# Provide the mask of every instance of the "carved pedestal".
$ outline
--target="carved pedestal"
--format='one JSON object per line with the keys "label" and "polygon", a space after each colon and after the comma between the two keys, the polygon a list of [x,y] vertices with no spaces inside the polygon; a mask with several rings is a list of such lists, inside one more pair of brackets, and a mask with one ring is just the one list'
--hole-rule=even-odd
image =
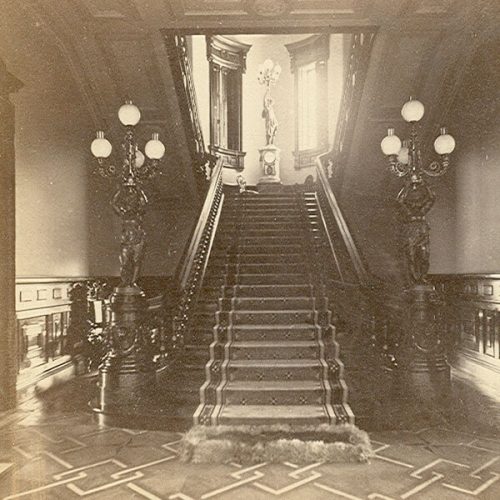
{"label": "carved pedestal", "polygon": [[438,297],[432,284],[415,284],[408,291],[410,304],[408,332],[401,350],[400,363],[400,382],[403,395],[416,402],[443,403],[450,394],[451,387],[450,380],[450,368],[447,362],[442,335],[437,317]]}
{"label": "carved pedestal", "polygon": [[280,167],[280,149],[271,143],[259,150],[260,156],[260,164],[263,175],[258,182],[258,188],[259,192],[273,192],[281,190]]}
{"label": "carved pedestal", "polygon": [[107,346],[108,350],[99,368],[99,400],[97,412],[124,415],[132,414],[141,401],[155,390],[156,382],[156,368],[153,359],[154,354],[145,322],[146,303],[144,293],[136,286],[116,287],[111,297],[111,319],[110,324],[107,328]]}

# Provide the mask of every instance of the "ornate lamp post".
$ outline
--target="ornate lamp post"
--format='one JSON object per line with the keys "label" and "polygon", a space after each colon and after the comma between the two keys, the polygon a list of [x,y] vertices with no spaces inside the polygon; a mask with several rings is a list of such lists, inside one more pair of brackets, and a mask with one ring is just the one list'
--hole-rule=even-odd
{"label": "ornate lamp post", "polygon": [[402,142],[392,128],[388,128],[388,134],[381,142],[382,151],[387,156],[391,172],[406,181],[397,196],[405,224],[405,247],[409,276],[411,285],[408,291],[410,299],[411,315],[410,334],[406,340],[400,356],[402,375],[409,383],[409,387],[425,398],[440,396],[439,392],[446,391],[450,375],[440,331],[436,320],[438,299],[434,286],[427,281],[430,251],[429,225],[426,220],[426,215],[434,204],[435,196],[425,178],[442,176],[447,170],[449,165],[449,156],[455,148],[455,142],[452,136],[447,133],[444,127],[440,129],[440,135],[434,140],[434,148],[439,157],[428,164],[423,164],[417,133],[417,123],[422,119],[425,109],[421,102],[410,97],[401,110],[402,117],[410,124],[410,134],[408,139]]}
{"label": "ornate lamp post", "polygon": [[280,150],[274,143],[278,127],[278,122],[274,110],[274,100],[271,95],[271,86],[276,84],[281,73],[281,66],[274,63],[271,59],[267,59],[259,67],[258,82],[265,87],[262,116],[265,121],[266,139],[266,144],[263,148],[259,149],[261,167],[264,175],[258,180],[259,190],[267,190],[271,185],[281,184],[279,173]]}
{"label": "ornate lamp post", "polygon": [[100,393],[99,410],[103,412],[115,410],[122,411],[136,400],[146,387],[150,387],[155,383],[156,375],[155,365],[153,360],[154,340],[145,324],[146,303],[144,293],[137,284],[144,253],[145,238],[146,234],[143,228],[143,218],[148,200],[143,188],[144,183],[159,173],[159,162],[165,152],[165,147],[156,134],[144,145],[145,156],[139,149],[135,134],[135,127],[141,119],[140,111],[131,101],[127,101],[118,111],[119,120],[125,128],[125,134],[122,145],[123,159],[118,167],[109,161],[113,149],[111,144],[104,136],[104,131],[98,131],[91,145],[91,150],[97,161],[97,172],[103,177],[117,179],[117,187],[112,197],[111,204],[115,212],[122,220],[120,263],[120,284],[115,287],[110,299],[111,316],[105,332],[105,343],[106,353],[99,367],[100,377]]}

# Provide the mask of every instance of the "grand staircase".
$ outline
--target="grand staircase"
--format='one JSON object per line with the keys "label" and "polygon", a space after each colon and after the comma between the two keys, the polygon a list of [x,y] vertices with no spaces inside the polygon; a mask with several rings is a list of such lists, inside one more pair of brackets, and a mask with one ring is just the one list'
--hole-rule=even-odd
{"label": "grand staircase", "polygon": [[347,393],[329,308],[323,289],[319,246],[323,243],[315,194],[286,192],[277,194],[226,194],[220,220],[203,284],[198,313],[188,349],[196,350],[201,358],[207,353],[202,385],[199,392],[200,403],[194,414],[194,422],[206,425],[274,423],[305,424],[353,422],[354,417],[346,401]]}

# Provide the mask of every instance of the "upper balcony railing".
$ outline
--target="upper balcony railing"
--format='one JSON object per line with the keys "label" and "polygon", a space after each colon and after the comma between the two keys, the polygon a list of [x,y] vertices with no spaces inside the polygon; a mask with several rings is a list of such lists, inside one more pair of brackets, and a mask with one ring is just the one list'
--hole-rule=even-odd
{"label": "upper balcony railing", "polygon": [[182,117],[185,133],[197,183],[203,194],[207,184],[206,180],[211,176],[207,169],[214,167],[215,158],[207,152],[201,127],[196,94],[186,36],[174,33],[165,33],[164,38],[167,51],[175,89]]}
{"label": "upper balcony railing", "polygon": [[326,173],[335,190],[342,185],[343,171],[346,164],[352,141],[368,67],[371,52],[375,36],[375,32],[360,32],[352,35],[343,90],[333,146],[331,150],[326,156],[324,164],[327,168]]}

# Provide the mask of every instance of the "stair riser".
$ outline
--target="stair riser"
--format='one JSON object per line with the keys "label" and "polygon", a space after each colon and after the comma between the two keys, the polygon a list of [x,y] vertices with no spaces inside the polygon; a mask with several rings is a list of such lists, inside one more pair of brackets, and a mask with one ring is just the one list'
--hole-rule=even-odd
{"label": "stair riser", "polygon": [[290,340],[295,341],[309,341],[318,339],[319,335],[315,329],[311,328],[310,330],[304,329],[296,331],[292,331],[284,329],[276,330],[233,330],[233,340],[238,341],[254,341],[258,340],[263,341],[285,341]]}
{"label": "stair riser", "polygon": [[220,267],[226,264],[255,265],[283,264],[285,262],[288,264],[302,264],[304,260],[304,256],[301,252],[297,254],[267,254],[245,255],[233,254],[229,256],[223,256],[212,257],[209,264],[208,269],[215,267]]}
{"label": "stair riser", "polygon": [[229,359],[234,360],[268,360],[272,359],[276,360],[280,359],[285,360],[297,360],[308,359],[312,360],[317,359],[321,352],[320,346],[294,347],[252,347],[238,348],[236,344],[233,344],[228,350]]}
{"label": "stair riser", "polygon": [[220,304],[223,306],[231,305],[235,310],[273,310],[306,309],[314,309],[314,299],[306,297],[295,298],[291,297],[285,298],[236,298],[229,304]]}
{"label": "stair riser", "polygon": [[231,324],[235,325],[242,324],[260,324],[264,325],[283,324],[294,324],[307,323],[313,324],[317,319],[317,315],[314,311],[294,312],[290,311],[262,312],[258,311],[252,312],[247,312],[233,311],[229,316]]}
{"label": "stair riser", "polygon": [[269,231],[296,231],[299,223],[300,224],[304,225],[303,221],[297,219],[297,220],[287,222],[279,221],[260,221],[262,222],[247,221],[244,223],[239,223],[233,220],[228,222],[227,225],[223,220],[219,225],[219,230],[222,232],[232,232],[233,234],[249,232],[253,232],[254,231],[259,233]]}
{"label": "stair riser", "polygon": [[292,297],[308,295],[312,295],[312,287],[308,284],[302,284],[298,285],[286,284],[281,286],[265,285],[245,285],[236,286],[234,289],[226,289],[226,296],[249,297],[284,297],[282,296]]}
{"label": "stair riser", "polygon": [[227,239],[233,238],[235,240],[246,237],[257,238],[273,237],[280,238],[296,237],[301,228],[297,224],[285,229],[277,227],[265,229],[261,228],[251,229],[245,227],[239,230],[232,227],[223,228],[225,227],[220,227],[217,236],[218,238]]}
{"label": "stair riser", "polygon": [[304,249],[302,245],[298,244],[283,246],[275,244],[268,244],[264,245],[248,244],[232,245],[220,242],[218,245],[214,245],[213,254],[215,258],[224,258],[222,257],[234,258],[240,255],[242,256],[252,256],[265,254],[270,255],[275,255],[286,256],[289,254],[304,254]]}
{"label": "stair riser", "polygon": [[264,391],[246,390],[234,391],[228,388],[225,393],[224,403],[228,405],[304,405],[308,404],[317,405],[326,403],[326,395],[323,389],[311,390]]}
{"label": "stair riser", "polygon": [[228,279],[227,284],[230,285],[232,284],[239,285],[306,285],[308,281],[307,277],[302,275],[296,274],[270,275],[265,275],[250,274],[246,275],[241,275],[235,276],[233,280]]}
{"label": "stair riser", "polygon": [[227,369],[227,376],[229,381],[273,381],[296,380],[302,380],[319,381],[322,377],[323,371],[323,367],[319,366],[307,367],[283,367],[279,366],[267,367],[259,367],[253,366],[237,367],[233,365],[229,365]]}
{"label": "stair riser", "polygon": [[231,246],[235,248],[239,248],[247,246],[251,246],[264,247],[269,245],[292,246],[299,246],[301,247],[304,240],[300,235],[278,236],[273,235],[260,237],[261,236],[246,236],[238,237],[231,235],[224,235],[224,234],[217,237],[215,241],[215,248]]}
{"label": "stair riser", "polygon": [[233,264],[210,266],[206,274],[206,280],[213,276],[243,274],[276,274],[280,273],[287,274],[294,274],[301,273],[305,268],[304,264],[291,264],[287,263],[267,264]]}
{"label": "stair riser", "polygon": [[301,224],[304,222],[304,218],[302,214],[283,214],[270,213],[266,214],[247,214],[238,216],[234,215],[221,216],[219,228],[231,226],[234,227],[241,225],[254,224]]}

